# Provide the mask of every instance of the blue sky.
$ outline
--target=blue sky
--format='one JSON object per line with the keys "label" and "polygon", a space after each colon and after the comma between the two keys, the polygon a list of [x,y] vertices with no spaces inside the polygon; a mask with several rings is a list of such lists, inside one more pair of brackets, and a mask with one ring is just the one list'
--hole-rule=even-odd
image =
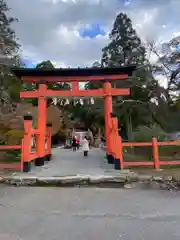
{"label": "blue sky", "polygon": [[[85,38],[94,39],[99,36],[105,36],[106,34],[105,30],[103,28],[103,24],[97,23],[93,23],[88,26],[89,27],[84,27],[83,29],[83,27],[79,30],[79,34],[83,39]],[[36,64],[32,62],[36,62],[36,60],[24,58],[22,58],[22,61],[24,65],[28,68],[33,68],[37,65]]]}
{"label": "blue sky", "polygon": [[23,64],[28,68],[33,68],[37,65],[32,63],[34,62],[30,59],[23,58],[21,59]]}
{"label": "blue sky", "polygon": [[[98,36],[105,36],[106,34],[105,30],[103,29],[103,25],[102,25],[99,23],[93,23],[87,27],[83,28],[82,27],[79,31],[79,35],[83,38],[88,38],[93,39],[97,37]],[[22,61],[24,65],[28,68],[33,68],[37,65],[34,63],[32,63],[36,60],[30,59],[22,58]]]}
{"label": "blue sky", "polygon": [[106,34],[105,30],[103,28],[100,23],[93,23],[95,24],[91,24],[89,27],[80,29],[79,33],[82,38],[84,38],[88,37],[92,39],[97,37],[98,36],[105,36]]}

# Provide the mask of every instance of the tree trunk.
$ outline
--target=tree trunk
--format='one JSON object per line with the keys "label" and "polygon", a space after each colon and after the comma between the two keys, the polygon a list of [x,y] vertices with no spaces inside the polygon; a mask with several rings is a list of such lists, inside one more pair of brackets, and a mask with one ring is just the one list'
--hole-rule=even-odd
{"label": "tree trunk", "polygon": [[126,129],[128,141],[133,141],[133,136],[132,123],[132,119],[131,110],[129,110],[126,120]]}

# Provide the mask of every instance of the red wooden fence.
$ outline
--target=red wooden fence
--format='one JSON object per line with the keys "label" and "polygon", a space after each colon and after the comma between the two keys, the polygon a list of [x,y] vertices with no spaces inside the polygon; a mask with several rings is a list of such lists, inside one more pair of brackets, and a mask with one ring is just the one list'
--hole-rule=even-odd
{"label": "red wooden fence", "polygon": [[[21,170],[21,164],[19,163],[0,163],[0,169],[3,170],[14,170],[18,171]],[[21,149],[22,146],[20,145],[13,145],[9,146],[1,145],[0,148],[0,150],[16,150]]]}
{"label": "red wooden fence", "polygon": [[[38,129],[33,129],[32,126],[32,116],[25,116],[24,121],[24,129],[25,133],[21,143],[21,145],[14,145],[6,146],[2,145],[0,146],[0,150],[21,150],[21,159],[19,163],[0,163],[0,169],[3,169],[20,170],[26,172],[30,171],[31,167],[31,162],[38,158],[39,156],[38,152],[35,148],[35,151],[32,150],[32,139],[33,135],[37,137],[39,133]],[[51,129],[52,125],[51,124],[47,124],[46,133],[46,139],[44,145],[44,159],[46,156],[46,160],[50,160],[51,152]]]}
{"label": "red wooden fence", "polygon": [[[150,166],[154,167],[156,169],[160,169],[161,166],[166,165],[180,165],[180,159],[179,161],[175,160],[169,161],[161,161],[159,155],[159,146],[180,146],[180,141],[174,141],[158,142],[156,138],[152,138],[152,142],[122,142],[122,140],[118,132],[118,122],[116,117],[112,116],[112,126],[111,137],[111,141],[112,147],[111,145],[112,154],[114,161],[116,170],[117,169],[122,169],[125,167],[133,167]],[[123,150],[124,147],[152,147],[152,153],[153,161],[134,161],[128,162],[124,161]]]}
{"label": "red wooden fence", "polygon": [[161,169],[159,168],[163,165],[180,165],[180,160],[165,161],[161,161],[159,155],[159,146],[180,146],[180,141],[172,141],[158,142],[156,138],[152,138],[152,142],[123,142],[121,141],[121,137],[119,137],[120,139],[119,143],[120,143],[119,147],[121,152],[123,153],[123,148],[126,147],[148,147],[146,146],[152,147],[152,151],[153,161],[139,161],[125,162],[122,154],[122,158],[121,161],[123,162],[123,166],[126,167],[130,167],[147,166],[152,166],[156,169]]}

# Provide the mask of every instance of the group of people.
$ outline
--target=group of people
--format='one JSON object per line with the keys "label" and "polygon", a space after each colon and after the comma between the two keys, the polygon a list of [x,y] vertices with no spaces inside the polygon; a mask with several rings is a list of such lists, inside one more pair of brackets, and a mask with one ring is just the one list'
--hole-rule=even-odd
{"label": "group of people", "polygon": [[79,149],[80,145],[80,140],[75,136],[73,136],[72,141],[72,147],[73,151],[77,151],[75,150]]}
{"label": "group of people", "polygon": [[[85,136],[81,143],[82,145],[82,149],[84,153],[84,157],[87,157],[88,155],[89,150],[90,150],[89,146],[89,142],[86,136]],[[74,152],[80,148],[80,140],[75,136],[73,136],[72,141],[72,149]]]}

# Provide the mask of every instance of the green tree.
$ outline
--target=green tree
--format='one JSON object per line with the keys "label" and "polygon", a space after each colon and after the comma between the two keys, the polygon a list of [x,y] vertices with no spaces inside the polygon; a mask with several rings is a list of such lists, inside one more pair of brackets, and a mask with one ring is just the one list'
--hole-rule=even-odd
{"label": "green tree", "polygon": [[[120,67],[135,64],[137,68],[136,70],[130,78],[132,82],[131,91],[131,96],[123,97],[118,97],[114,98],[114,109],[117,114],[119,118],[119,122],[124,129],[125,127],[127,136],[130,140],[133,138],[132,133],[134,128],[135,128],[139,125],[144,124],[148,125],[151,124],[152,120],[151,112],[149,110],[147,106],[151,97],[150,93],[152,89],[156,85],[156,81],[154,79],[150,70],[149,63],[146,57],[146,50],[141,41],[141,40],[133,27],[131,19],[124,13],[117,14],[117,16],[113,25],[112,31],[110,32],[109,37],[110,42],[102,50],[102,54],[101,67]],[[114,87],[121,87],[121,81],[116,81],[113,83]]]}
{"label": "green tree", "polygon": [[[57,90],[64,89],[68,89],[66,90],[70,89],[70,85],[68,83],[64,83],[58,82],[60,83],[48,83],[48,88],[50,89]],[[36,68],[47,69],[53,69],[55,68],[51,61],[50,60],[46,60],[41,62],[36,65]],[[25,83],[23,86],[23,88],[25,91],[32,90],[36,89],[36,84],[30,83]],[[24,100],[27,102],[31,102],[35,105],[37,105],[37,99],[28,99]],[[52,103],[52,99],[49,99],[48,104]],[[60,101],[60,98],[59,99]]]}
{"label": "green tree", "polygon": [[169,42],[164,43],[163,42],[161,52],[156,46],[156,42],[154,41],[147,41],[147,47],[149,50],[149,52],[154,53],[152,54],[156,55],[157,59],[156,63],[152,65],[152,69],[153,73],[157,73],[164,77],[164,81],[167,83],[166,92],[166,97],[169,103],[171,103],[176,99],[177,99],[180,93],[180,79],[179,81],[180,76],[179,72],[180,54],[179,45],[180,47],[180,36],[172,38]]}
{"label": "green tree", "polygon": [[15,101],[19,99],[19,93],[21,88],[21,84],[20,80],[13,76],[10,71],[9,67],[13,65],[18,66],[22,65],[21,64],[19,56],[19,50],[20,46],[17,38],[14,31],[11,26],[17,19],[9,16],[9,9],[5,0],[0,0],[0,56],[1,60],[0,69],[0,95],[1,103],[2,105],[5,101],[9,106],[9,110],[11,111],[12,100],[13,101]]}
{"label": "green tree", "polygon": [[50,60],[45,60],[47,61],[43,61],[36,65],[36,69],[37,68],[49,69],[54,68],[54,66]]}
{"label": "green tree", "polygon": [[[96,89],[104,87],[103,86],[103,85],[102,81],[90,81],[85,84],[85,89]],[[92,64],[92,68],[101,68],[102,67],[100,62],[98,61],[96,61]]]}
{"label": "green tree", "polygon": [[[60,83],[48,83],[49,90],[50,89],[58,90],[63,89],[68,89],[66,90],[70,89],[70,87],[69,83],[64,83],[58,82]],[[43,61],[36,65],[36,68],[50,69],[54,69],[55,68],[51,61],[49,60],[45,60],[47,61]]]}
{"label": "green tree", "polygon": [[176,131],[180,131],[180,123],[179,125],[180,119],[180,102],[179,98],[180,94],[180,71],[179,66],[180,52],[178,47],[180,43],[180,37],[174,37],[168,43],[163,43],[162,48],[162,52],[159,52],[156,46],[156,42],[150,41],[147,42],[147,47],[149,48],[149,52],[155,54],[157,58],[157,62],[151,66],[153,74],[159,74],[163,77],[166,84],[166,88],[159,87],[156,92],[156,98],[159,105],[151,106],[151,109],[154,119],[158,122],[162,129],[168,132]]}
{"label": "green tree", "polygon": [[[109,36],[109,43],[103,48],[101,64],[97,62],[93,63],[93,67],[119,67],[131,64],[136,64],[137,69],[130,78],[132,82],[131,91],[131,96],[121,97],[114,97],[113,102],[114,110],[117,114],[119,119],[119,124],[122,129],[125,129],[125,135],[129,140],[133,139],[133,130],[142,125],[145,126],[151,126],[155,123],[159,124],[162,128],[167,130],[169,127],[165,123],[163,115],[168,115],[166,99],[166,90],[158,84],[158,82],[154,78],[153,66],[148,62],[149,57],[147,54],[146,47],[141,43],[141,39],[137,36],[136,32],[133,28],[130,18],[124,13],[120,13],[117,17],[113,25],[113,28]],[[92,89],[102,87],[102,82],[89,82],[86,86],[87,89]],[[113,87],[121,87],[121,81],[113,81]],[[103,110],[103,100],[99,105],[99,101],[96,100],[95,106],[100,105],[101,115]]]}
{"label": "green tree", "polygon": [[118,67],[131,64],[141,65],[144,63],[145,57],[145,49],[142,45],[141,40],[137,35],[136,31],[133,28],[131,19],[124,13],[119,13],[121,14],[118,14],[115,21],[113,25],[113,29],[109,35],[110,43],[106,46],[103,48],[102,53],[103,52],[101,64],[106,67]]}

